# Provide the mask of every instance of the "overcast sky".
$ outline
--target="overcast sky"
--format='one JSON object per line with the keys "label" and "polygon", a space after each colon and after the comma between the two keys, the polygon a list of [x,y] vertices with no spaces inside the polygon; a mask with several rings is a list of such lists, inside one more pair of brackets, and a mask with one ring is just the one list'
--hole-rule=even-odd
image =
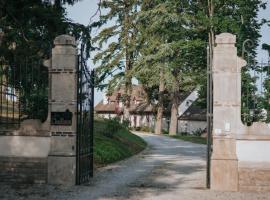
{"label": "overcast sky", "polygon": [[[90,18],[94,15],[98,8],[97,4],[100,0],[81,0],[83,1],[77,3],[73,6],[71,6],[67,7],[67,16],[75,22],[76,22],[87,25],[89,22]],[[262,43],[266,43],[270,44],[270,28],[266,25],[262,27],[261,32],[262,37],[260,43],[260,47]],[[269,20],[270,18],[270,0],[267,0],[268,5],[266,10],[261,10],[259,14],[259,18],[265,18]],[[258,53],[257,60],[260,61],[264,61],[266,62],[268,57],[267,52],[263,51],[259,46],[257,51]],[[95,99],[95,104],[99,102],[102,99],[103,95],[101,92],[96,92]],[[92,65],[92,62],[90,62],[90,65]]]}

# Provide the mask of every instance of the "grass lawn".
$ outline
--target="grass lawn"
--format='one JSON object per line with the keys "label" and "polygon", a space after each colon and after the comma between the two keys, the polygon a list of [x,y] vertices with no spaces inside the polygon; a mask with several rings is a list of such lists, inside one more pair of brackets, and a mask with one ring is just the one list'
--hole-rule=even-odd
{"label": "grass lawn", "polygon": [[103,166],[110,163],[121,160],[125,158],[129,157],[141,151],[146,147],[146,143],[139,137],[133,134],[128,130],[124,128],[113,128],[111,123],[113,123],[106,120],[99,119],[94,121],[94,165],[97,167]]}
{"label": "grass lawn", "polygon": [[203,138],[199,136],[193,136],[189,135],[187,136],[178,135],[174,136],[169,136],[175,138],[175,139],[179,139],[190,142],[200,144],[207,144],[207,139],[205,138]]}

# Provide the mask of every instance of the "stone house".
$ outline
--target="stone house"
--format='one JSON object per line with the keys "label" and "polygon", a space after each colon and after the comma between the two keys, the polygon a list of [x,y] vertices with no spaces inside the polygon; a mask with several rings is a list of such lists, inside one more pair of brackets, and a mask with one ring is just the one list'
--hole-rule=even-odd
{"label": "stone house", "polygon": [[[202,109],[194,103],[198,97],[196,90],[195,90],[188,95],[183,96],[182,102],[179,107],[178,114],[179,112],[178,123],[178,133],[186,132],[191,134],[199,130],[204,130],[207,124],[206,121],[206,110]],[[152,105],[147,103],[146,94],[141,85],[133,85],[132,96],[131,94],[130,117],[130,127],[147,127],[154,128],[155,124],[155,110]],[[113,118],[118,116],[122,121],[123,115],[123,103],[121,102],[121,98],[124,92],[124,89],[119,89],[111,94],[104,96],[103,100],[98,103],[95,107],[96,116],[108,119]],[[169,119],[164,116],[163,121],[163,129],[168,131],[169,125]],[[166,115],[170,116],[167,112]]]}
{"label": "stone house", "polygon": [[[146,93],[143,89],[142,85],[133,85],[130,104],[130,119],[129,119],[131,128],[132,127],[144,127],[142,126],[152,127],[154,126],[153,121],[154,123],[154,111],[152,105],[147,103]],[[121,99],[122,99],[124,93],[124,89],[120,88],[119,90],[115,91],[110,95],[105,95],[102,101],[99,102],[95,107],[95,112],[98,117],[106,118],[108,119],[116,117],[120,117],[121,121],[123,118],[123,107],[124,107],[123,103]]]}

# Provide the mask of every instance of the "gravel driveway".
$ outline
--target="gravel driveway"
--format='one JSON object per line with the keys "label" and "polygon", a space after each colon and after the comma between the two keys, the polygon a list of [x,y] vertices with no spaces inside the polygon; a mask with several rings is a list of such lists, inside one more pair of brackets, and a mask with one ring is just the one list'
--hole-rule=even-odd
{"label": "gravel driveway", "polygon": [[215,192],[205,189],[206,170],[205,154],[206,156],[206,146],[195,144],[174,139],[168,137],[148,134],[136,133],[144,139],[148,144],[148,148],[138,155],[126,160],[117,163],[101,169],[97,171],[92,181],[87,185],[68,188],[45,186],[37,186],[29,188],[17,188],[1,187],[0,199],[12,199],[43,200],[47,199],[54,200],[103,200],[107,199],[116,200],[124,200],[128,199],[135,200],[191,200],[231,200],[235,199],[244,200],[270,199],[270,194],[248,193],[243,193]]}

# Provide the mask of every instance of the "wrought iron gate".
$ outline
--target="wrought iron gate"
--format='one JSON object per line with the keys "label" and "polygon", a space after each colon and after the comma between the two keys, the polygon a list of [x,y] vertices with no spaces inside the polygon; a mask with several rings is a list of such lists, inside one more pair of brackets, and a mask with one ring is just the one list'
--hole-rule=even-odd
{"label": "wrought iron gate", "polygon": [[22,121],[28,119],[38,119],[43,122],[47,119],[48,107],[48,68],[43,65],[41,60],[37,59],[27,59],[23,60],[18,60],[11,64],[7,61],[0,60],[0,127],[1,131],[5,131],[15,129],[17,129]]}
{"label": "wrought iron gate", "polygon": [[267,62],[257,62],[251,52],[246,49],[246,44],[250,48],[254,47],[254,42],[248,39],[243,42],[242,56],[247,62],[247,66],[242,69],[242,85],[241,114],[241,118],[243,123],[249,126],[254,122],[261,122],[270,123],[270,61],[268,57]]}
{"label": "wrought iron gate", "polygon": [[82,52],[78,59],[78,66],[77,70],[78,74],[77,83],[77,141],[77,145],[76,178],[76,184],[80,184],[88,182],[93,175],[93,122],[94,114],[93,116],[94,102],[94,71],[89,71],[83,56],[83,52]]}

